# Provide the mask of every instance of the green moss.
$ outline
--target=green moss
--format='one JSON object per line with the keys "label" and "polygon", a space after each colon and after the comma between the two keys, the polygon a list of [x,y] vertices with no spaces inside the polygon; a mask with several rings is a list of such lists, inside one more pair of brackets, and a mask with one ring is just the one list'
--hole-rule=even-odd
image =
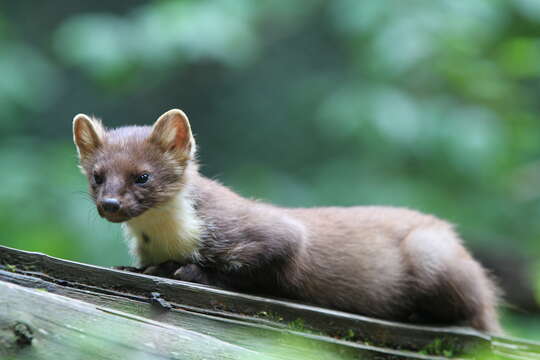
{"label": "green moss", "polygon": [[429,355],[449,357],[452,357],[461,352],[461,347],[459,343],[454,339],[440,338],[436,338],[434,341],[419,351],[420,354]]}
{"label": "green moss", "polygon": [[17,269],[17,267],[15,265],[7,264],[6,263],[5,268],[6,270],[11,272],[15,272]]}
{"label": "green moss", "polygon": [[302,331],[302,332],[306,331],[305,325],[304,324],[304,320],[300,318],[297,318],[297,319],[293,321],[288,323],[288,328],[291,330],[298,331]]}
{"label": "green moss", "polygon": [[256,312],[255,316],[263,319],[271,321],[280,323],[283,322],[284,318],[279,315],[278,314],[267,311],[261,311],[257,313]]}
{"label": "green moss", "polygon": [[348,341],[355,341],[357,338],[355,331],[352,329],[348,329],[345,334],[345,335],[342,336],[342,339]]}

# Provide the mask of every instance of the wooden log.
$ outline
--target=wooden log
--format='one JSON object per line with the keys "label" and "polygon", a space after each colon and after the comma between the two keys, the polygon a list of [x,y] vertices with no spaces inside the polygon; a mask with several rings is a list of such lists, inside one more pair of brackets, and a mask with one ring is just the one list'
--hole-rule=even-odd
{"label": "wooden log", "polygon": [[[231,292],[205,286],[109,269],[53,258],[41,254],[25,252],[0,246],[0,281],[12,283],[81,301],[115,316],[133,316],[209,337],[221,344],[227,344],[240,351],[251,351],[258,356],[279,359],[304,359],[411,358],[416,359],[452,357],[467,352],[480,350],[488,355],[485,359],[532,359],[540,357],[540,345],[530,342],[504,338],[495,338],[467,329],[422,327],[383,321],[307,305]],[[0,328],[0,349],[3,339],[11,339],[11,344],[18,339],[12,330],[9,336],[3,336]],[[244,355],[232,354],[233,358],[240,358]],[[337,340],[336,335],[346,335]]]}
{"label": "wooden log", "polygon": [[457,328],[442,328],[420,326],[391,322],[308,305],[232,292],[197,284],[120,271],[56,258],[37,253],[25,252],[0,246],[0,264],[15,266],[17,271],[42,277],[81,288],[92,289],[104,293],[134,298],[143,298],[150,300],[152,292],[158,292],[163,299],[179,307],[196,312],[272,326],[283,327],[300,320],[304,329],[317,333],[322,333],[334,337],[346,337],[377,346],[398,349],[420,350],[428,347],[436,341],[442,341],[456,352],[468,351],[482,347],[488,348],[490,337],[471,329]]}
{"label": "wooden log", "polygon": [[[357,351],[353,348],[339,348],[339,342],[335,342],[332,347],[314,335],[312,339],[290,338],[290,334],[274,330],[272,336],[264,340],[274,342],[263,347],[253,343],[240,346],[181,327],[170,325],[112,309],[52,294],[47,291],[27,289],[18,285],[0,281],[0,330],[0,358],[27,359],[129,359],[133,358],[150,359],[259,359],[263,360],[308,359],[443,359],[438,357],[428,357],[411,353],[358,346]],[[244,340],[255,340],[258,336],[263,335],[265,329],[259,326],[254,328]],[[223,327],[220,332],[221,337],[239,339],[226,333],[229,329],[235,331],[234,327]],[[194,329],[207,328],[199,322],[191,325]],[[267,328],[266,336],[273,330]],[[89,298],[87,293],[84,298]]]}
{"label": "wooden log", "polygon": [[[199,333],[129,314],[101,308],[76,300],[25,288],[4,282],[0,282],[0,326],[5,332],[12,328],[17,343],[10,347],[4,345],[0,350],[2,355],[26,359],[163,359],[251,359],[255,358],[268,359],[273,358]],[[27,337],[16,333],[17,326],[27,332]],[[9,343],[4,334],[4,344]]]}
{"label": "wooden log", "polygon": [[[117,310],[151,319],[210,336],[225,342],[264,354],[287,354],[288,358],[325,359],[333,359],[338,355],[344,359],[348,358],[355,359],[362,355],[373,353],[391,354],[398,358],[419,358],[412,354],[398,351],[394,351],[344,342],[332,338],[311,334],[304,334],[288,329],[279,329],[259,324],[245,323],[237,320],[225,319],[209,315],[200,314],[180,309],[172,309],[165,311],[147,302],[109,295],[63,286],[32,277],[4,271],[0,271],[0,281],[8,282],[83,301],[100,307]],[[280,344],[278,349],[275,344]]]}

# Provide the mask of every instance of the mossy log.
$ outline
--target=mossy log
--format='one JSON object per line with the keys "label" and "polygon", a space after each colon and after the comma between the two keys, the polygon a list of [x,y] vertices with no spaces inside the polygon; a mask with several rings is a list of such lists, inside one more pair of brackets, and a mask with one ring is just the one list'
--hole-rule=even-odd
{"label": "mossy log", "polygon": [[124,359],[128,358],[217,359],[426,359],[468,356],[506,359],[540,359],[540,345],[528,342],[492,337],[470,329],[454,328],[435,328],[396,323],[291,302],[248,295],[190,283],[131,273],[58,259],[41,254],[0,247],[0,358],[57,359]]}

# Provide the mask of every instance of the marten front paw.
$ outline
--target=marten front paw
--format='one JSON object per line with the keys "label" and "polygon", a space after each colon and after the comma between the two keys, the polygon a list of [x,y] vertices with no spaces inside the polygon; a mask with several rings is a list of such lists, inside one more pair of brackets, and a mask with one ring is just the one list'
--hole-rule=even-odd
{"label": "marten front paw", "polygon": [[209,283],[207,274],[204,271],[199,265],[193,264],[189,264],[182,266],[175,271],[172,278],[179,280],[198,283],[203,284],[207,284]]}
{"label": "marten front paw", "polygon": [[164,277],[172,278],[176,270],[180,267],[180,263],[170,260],[165,262],[158,265],[151,265],[145,268],[142,272],[143,274]]}

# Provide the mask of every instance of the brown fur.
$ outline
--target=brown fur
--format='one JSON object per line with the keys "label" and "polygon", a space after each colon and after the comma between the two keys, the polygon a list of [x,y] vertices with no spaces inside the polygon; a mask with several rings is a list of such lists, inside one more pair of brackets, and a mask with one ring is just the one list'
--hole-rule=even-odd
{"label": "brown fur", "polygon": [[[386,207],[373,207],[286,209],[243,198],[216,182],[199,175],[193,155],[195,145],[187,119],[180,110],[172,110],[161,117],[154,127],[127,127],[106,131],[89,119],[75,120],[74,132],[83,170],[89,177],[91,191],[99,209],[102,198],[113,196],[120,199],[122,207],[118,215],[102,214],[112,221],[126,221],[134,239],[136,255],[144,266],[159,265],[155,259],[176,261],[184,264],[173,274],[176,278],[229,288],[296,299],[323,306],[386,319],[441,324],[466,324],[479,330],[495,333],[501,332],[496,313],[496,289],[484,270],[467,252],[450,225],[432,216],[405,209]],[[149,236],[150,223],[172,214],[171,221],[192,229],[187,233],[170,234],[156,230]],[[188,255],[177,255],[174,250],[156,257],[149,246],[170,247],[172,243],[189,241],[195,241]],[[132,178],[142,172],[150,173],[152,181],[143,186],[134,185]],[[92,179],[94,173],[103,173],[107,180],[98,186]],[[182,210],[170,205],[180,195]]]}

